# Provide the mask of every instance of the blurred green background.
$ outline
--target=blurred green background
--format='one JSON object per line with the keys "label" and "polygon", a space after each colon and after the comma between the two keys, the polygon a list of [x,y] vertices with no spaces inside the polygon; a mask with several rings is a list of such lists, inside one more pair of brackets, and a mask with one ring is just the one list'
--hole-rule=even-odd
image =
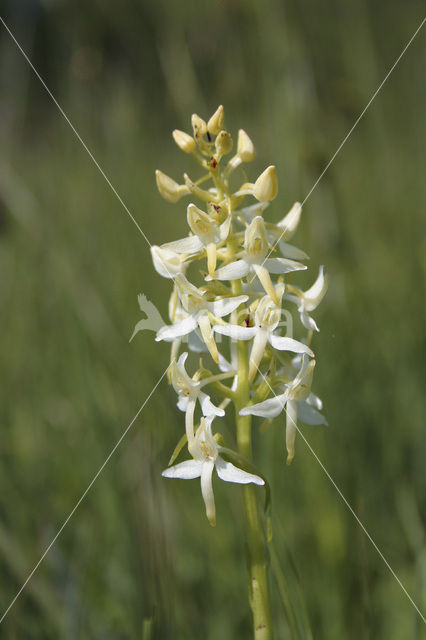
{"label": "blurred green background", "polygon": [[[232,134],[242,126],[254,140],[259,154],[248,175],[254,179],[267,164],[277,164],[281,193],[267,212],[275,221],[307,193],[423,17],[424,4],[418,0],[380,2],[324,0],[131,1],[89,0],[2,1],[0,12],[153,244],[182,237],[186,232],[185,203],[170,206],[159,197],[153,174],[157,167],[178,179],[185,170],[196,176],[195,165],[175,147],[170,134],[174,127],[188,130],[192,111],[208,118],[221,102]],[[139,315],[136,297],[142,290],[166,316],[170,284],[153,271],[148,247],[2,26],[0,30],[0,305],[2,322],[0,356],[1,401],[0,406],[0,604],[3,612],[168,364],[168,348],[147,331],[127,343]],[[324,401],[329,429],[304,428],[305,435],[420,608],[426,609],[425,476],[425,278],[426,274],[425,201],[425,34],[423,29],[305,206],[303,222],[294,242],[310,254],[312,267],[304,283],[314,279],[319,264],[325,264],[330,278],[330,290],[317,315],[322,332],[315,339],[317,367],[314,389]],[[0,637],[9,639],[230,639],[251,637],[251,619],[247,601],[240,487],[215,482],[219,524],[212,530],[205,517],[198,483],[165,482],[160,475],[182,430],[182,415],[175,409],[175,396],[164,380],[0,627]],[[302,639],[425,639],[423,623],[300,437],[292,467],[285,466],[282,417],[257,441],[256,461],[272,484],[273,570],[271,581],[277,639],[289,639],[288,605],[296,618]],[[283,607],[284,590],[291,603]]]}

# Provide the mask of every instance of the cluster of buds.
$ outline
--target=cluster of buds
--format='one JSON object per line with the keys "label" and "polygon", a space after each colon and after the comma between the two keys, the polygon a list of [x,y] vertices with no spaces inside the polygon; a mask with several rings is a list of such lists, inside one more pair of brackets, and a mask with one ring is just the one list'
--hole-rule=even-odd
{"label": "cluster of buds", "polygon": [[[174,281],[168,310],[170,323],[157,331],[156,340],[171,342],[170,381],[178,397],[177,407],[185,414],[185,432],[178,444],[163,476],[184,479],[201,478],[201,489],[210,523],[215,524],[215,506],[212,485],[212,470],[224,481],[263,485],[266,479],[241,454],[223,446],[223,438],[212,426],[222,419],[229,404],[236,403],[239,385],[243,383],[248,391],[245,406],[237,406],[238,415],[261,416],[269,420],[285,412],[287,463],[293,459],[297,421],[311,425],[327,424],[321,413],[321,400],[310,391],[316,359],[310,345],[313,332],[320,330],[310,313],[317,307],[325,293],[327,285],[322,266],[314,283],[306,292],[288,282],[288,274],[306,269],[307,253],[287,242],[296,231],[301,217],[301,205],[297,202],[277,224],[266,222],[262,214],[279,192],[275,166],[268,166],[254,183],[239,181],[235,190],[230,187],[239,166],[256,158],[254,145],[245,130],[239,129],[236,153],[226,160],[233,148],[232,136],[224,127],[224,111],[221,105],[207,122],[194,113],[192,117],[193,136],[176,129],[172,136],[180,149],[194,158],[204,172],[199,179],[193,180],[185,173],[182,185],[160,171],[155,172],[160,195],[167,201],[175,203],[185,196],[201,202],[199,207],[191,201],[187,206],[188,235],[184,238],[151,248],[155,270],[161,275]],[[300,338],[280,335],[280,322],[285,306],[295,305],[300,316]],[[250,346],[248,371],[242,372],[238,360],[238,345],[241,341]],[[190,376],[185,369],[188,352],[195,352],[199,361],[199,368]],[[173,464],[186,443],[191,459]],[[244,204],[247,197],[254,197],[254,203]],[[215,405],[204,388],[217,399]],[[201,260],[198,270],[193,267]]]}

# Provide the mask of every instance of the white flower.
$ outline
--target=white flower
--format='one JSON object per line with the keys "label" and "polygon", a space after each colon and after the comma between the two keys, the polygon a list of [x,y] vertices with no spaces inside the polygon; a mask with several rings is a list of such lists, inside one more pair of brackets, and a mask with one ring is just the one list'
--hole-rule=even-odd
{"label": "white flower", "polygon": [[322,407],[321,400],[310,391],[315,364],[315,360],[309,360],[307,356],[303,354],[300,368],[294,379],[285,385],[284,393],[277,395],[260,403],[246,407],[240,410],[240,415],[253,415],[268,418],[273,418],[277,416],[286,408],[286,446],[288,454],[287,463],[289,464],[294,456],[294,445],[297,428],[297,418],[308,425],[327,425],[327,421],[319,411]]}
{"label": "white flower", "polygon": [[[313,353],[307,345],[292,338],[277,336],[274,332],[279,322],[281,310],[267,294],[261,300],[255,312],[254,320],[255,326],[251,327],[246,327],[232,324],[220,325],[215,325],[214,330],[216,332],[230,337],[236,340],[249,340],[254,339],[250,357],[249,380],[252,380],[256,374],[268,342],[274,348],[281,351],[290,351],[296,353],[304,353],[314,357]],[[284,285],[281,284],[276,286],[276,295],[280,301],[284,290]]]}
{"label": "white flower", "polygon": [[304,270],[308,267],[300,263],[284,258],[266,258],[268,251],[268,246],[264,221],[261,216],[256,216],[247,228],[245,234],[244,247],[245,251],[242,258],[220,268],[214,272],[213,276],[208,276],[206,280],[216,279],[221,280],[236,280],[247,276],[250,272],[254,272],[259,279],[266,293],[278,304],[274,287],[271,280],[270,273],[275,274],[283,274],[294,271]]}
{"label": "white flower", "polygon": [[286,293],[284,298],[297,304],[302,324],[309,330],[320,331],[314,319],[307,313],[315,310],[322,300],[327,290],[327,278],[324,274],[324,268],[321,264],[317,279],[311,287],[304,292],[296,287],[292,286],[289,288],[292,293]]}
{"label": "white flower", "polygon": [[264,480],[258,476],[247,472],[224,460],[220,455],[222,448],[214,440],[211,430],[212,415],[206,419],[202,418],[194,438],[193,442],[189,448],[193,459],[184,461],[165,470],[162,475],[168,478],[190,479],[201,478],[201,490],[205,504],[207,517],[211,525],[216,525],[216,513],[214,496],[212,484],[212,474],[215,467],[219,478],[225,481],[242,484],[253,483],[259,485],[264,485]]}
{"label": "white flower", "polygon": [[210,276],[214,273],[216,266],[216,248],[228,238],[230,228],[231,218],[229,215],[220,225],[206,213],[193,204],[189,204],[187,210],[187,218],[189,226],[194,235],[163,245],[164,248],[171,250],[177,254],[193,254],[205,249],[207,254],[208,264],[208,269]]}
{"label": "white flower", "polygon": [[191,443],[194,438],[194,430],[193,426],[194,420],[194,412],[197,399],[200,404],[203,416],[225,416],[224,410],[212,404],[208,395],[201,391],[202,387],[211,382],[211,378],[204,379],[199,382],[190,378],[185,369],[185,363],[188,356],[188,352],[183,352],[177,361],[172,362],[170,369],[170,376],[172,385],[179,397],[177,405],[180,410],[185,412],[185,423],[188,442]]}
{"label": "white flower", "polygon": [[202,292],[189,282],[183,274],[178,274],[175,279],[178,295],[184,310],[188,315],[182,320],[171,325],[162,327],[158,332],[156,337],[156,341],[171,341],[188,334],[198,327],[205,343],[214,361],[218,363],[218,352],[216,344],[214,340],[209,314],[217,318],[221,318],[227,315],[233,311],[241,304],[247,301],[248,296],[244,295],[233,297],[225,298],[210,302],[206,298],[206,293]]}
{"label": "white flower", "polygon": [[184,273],[187,265],[186,260],[187,256],[184,254],[180,254],[167,247],[166,244],[162,246],[151,246],[151,254],[155,270],[162,276],[168,278],[174,278],[179,273]]}

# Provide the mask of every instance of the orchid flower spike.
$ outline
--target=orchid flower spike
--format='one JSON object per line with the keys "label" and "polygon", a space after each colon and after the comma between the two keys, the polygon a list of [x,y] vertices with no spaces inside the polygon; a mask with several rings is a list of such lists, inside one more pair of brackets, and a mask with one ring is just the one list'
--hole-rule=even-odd
{"label": "orchid flower spike", "polygon": [[201,478],[201,489],[206,509],[206,515],[211,525],[216,526],[216,512],[212,481],[213,470],[215,469],[219,478],[227,482],[243,484],[253,483],[259,485],[264,485],[264,480],[257,475],[247,472],[224,460],[219,454],[223,448],[216,443],[211,431],[211,426],[214,416],[201,419],[201,423],[189,448],[193,459],[182,462],[169,468],[162,472],[163,477],[172,478],[188,479]]}

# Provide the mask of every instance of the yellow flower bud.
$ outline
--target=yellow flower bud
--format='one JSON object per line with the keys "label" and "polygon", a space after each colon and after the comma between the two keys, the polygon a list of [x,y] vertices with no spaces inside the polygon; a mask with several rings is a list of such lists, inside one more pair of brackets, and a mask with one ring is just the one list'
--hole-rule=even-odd
{"label": "yellow flower bud", "polygon": [[255,149],[253,143],[247,134],[243,129],[239,129],[238,138],[237,153],[240,158],[243,162],[250,162],[254,160],[255,156]]}
{"label": "yellow flower bud", "polygon": [[261,202],[265,202],[273,200],[277,196],[278,190],[278,183],[276,173],[275,166],[271,165],[259,176],[254,185],[253,194],[256,199]]}
{"label": "yellow flower bud", "polygon": [[207,125],[205,121],[196,114],[193,114],[191,120],[194,133],[194,136],[196,139],[201,138],[207,133]]}
{"label": "yellow flower bud", "polygon": [[164,173],[159,170],[155,170],[157,186],[161,196],[167,201],[173,203],[177,202],[184,194],[188,193],[188,189],[184,185],[180,185],[171,178]]}
{"label": "yellow flower bud", "polygon": [[216,138],[215,143],[216,150],[219,156],[222,156],[228,153],[232,150],[233,143],[230,135],[227,131],[223,130],[219,132]]}
{"label": "yellow flower bud", "polygon": [[207,127],[209,133],[216,135],[223,129],[224,119],[224,109],[221,104],[211,117],[208,122]]}
{"label": "yellow flower bud", "polygon": [[179,148],[186,153],[191,153],[195,150],[196,146],[195,139],[194,141],[193,137],[182,131],[175,129],[172,134],[175,141]]}

